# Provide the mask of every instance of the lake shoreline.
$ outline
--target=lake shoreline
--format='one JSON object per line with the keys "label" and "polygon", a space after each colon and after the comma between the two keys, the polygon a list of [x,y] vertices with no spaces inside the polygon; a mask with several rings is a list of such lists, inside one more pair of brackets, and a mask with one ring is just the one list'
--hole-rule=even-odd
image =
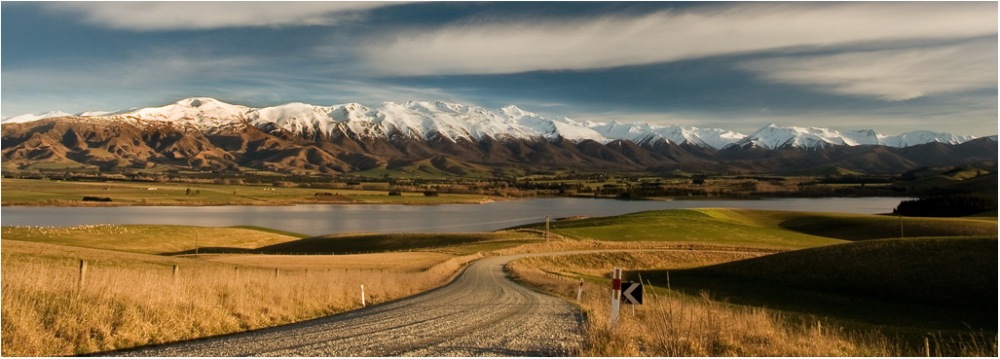
{"label": "lake shoreline", "polygon": [[556,198],[514,198],[475,205],[451,204],[428,205],[378,204],[350,205],[326,204],[305,204],[282,206],[172,206],[16,207],[3,208],[3,225],[66,226],[93,224],[177,224],[203,226],[258,226],[311,235],[360,232],[477,232],[490,231],[524,224],[544,222],[545,218],[596,217],[648,211],[693,208],[740,208],[768,210],[881,214],[890,212],[899,202],[899,198],[836,198],[814,199],[726,200],[668,201],[623,200],[560,197]]}
{"label": "lake shoreline", "polygon": [[156,202],[152,203],[79,201],[66,200],[31,202],[0,202],[0,207],[24,207],[57,208],[92,207],[96,208],[107,207],[215,207],[232,206],[255,207],[277,207],[303,205],[393,205],[416,206],[434,206],[464,204],[479,205],[505,201],[541,199],[586,199],[609,200],[628,202],[696,202],[719,201],[760,201],[790,199],[829,199],[852,198],[899,198],[900,201],[913,198],[906,196],[895,197],[879,196],[775,196],[755,196],[751,197],[739,196],[698,197],[686,196],[669,197],[625,198],[585,196],[536,196],[514,197],[485,196],[479,200],[469,200],[439,201],[432,203],[413,201],[350,200],[336,201],[296,200],[271,201],[250,203],[238,201],[226,202]]}

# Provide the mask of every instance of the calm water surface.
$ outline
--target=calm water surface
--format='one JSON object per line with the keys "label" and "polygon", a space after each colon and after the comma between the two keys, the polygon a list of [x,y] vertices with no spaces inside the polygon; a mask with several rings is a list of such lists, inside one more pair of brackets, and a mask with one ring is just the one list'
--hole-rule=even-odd
{"label": "calm water surface", "polygon": [[902,199],[898,198],[807,198],[759,200],[625,201],[605,199],[567,198],[543,198],[493,202],[485,204],[461,204],[430,206],[386,205],[327,205],[178,207],[162,206],[138,207],[0,207],[0,224],[7,226],[71,226],[93,224],[165,224],[207,226],[229,226],[248,225],[265,227],[312,235],[359,232],[455,232],[490,231],[523,224],[542,222],[547,214],[555,218],[575,216],[608,216],[650,210],[721,207],[872,214],[889,213]]}

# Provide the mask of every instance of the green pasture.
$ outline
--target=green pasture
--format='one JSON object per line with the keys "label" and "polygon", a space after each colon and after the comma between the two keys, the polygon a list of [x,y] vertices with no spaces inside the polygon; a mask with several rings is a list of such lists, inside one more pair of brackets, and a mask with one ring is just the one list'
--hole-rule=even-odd
{"label": "green pasture", "polygon": [[[941,218],[900,218],[891,216],[851,214],[708,208],[641,212],[618,216],[558,221],[552,225],[553,232],[572,238],[610,241],[670,242],[712,244],[745,247],[756,247],[782,249],[796,249],[836,244],[845,241],[899,237],[901,221],[905,237],[944,236],[976,236],[997,234],[997,219],[993,217]],[[528,227],[539,229],[544,228],[540,223]]]}
{"label": "green pasture", "polygon": [[[553,232],[571,238],[613,241],[666,242],[712,244],[732,246],[791,249],[802,248],[840,243],[840,240],[783,229],[775,225],[773,216],[761,215],[754,211],[727,209],[689,209],[683,210],[652,211],[629,214],[619,216],[559,221],[553,223]],[[543,225],[534,225],[533,228],[543,228]]]}

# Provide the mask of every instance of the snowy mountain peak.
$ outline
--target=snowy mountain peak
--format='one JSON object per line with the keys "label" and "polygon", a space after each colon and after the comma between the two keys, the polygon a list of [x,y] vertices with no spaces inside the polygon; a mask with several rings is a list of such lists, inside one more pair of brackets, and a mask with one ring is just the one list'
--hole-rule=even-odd
{"label": "snowy mountain peak", "polygon": [[939,132],[925,131],[913,131],[894,136],[889,136],[884,139],[884,144],[888,146],[899,147],[905,147],[933,142],[937,142],[949,144],[958,144],[977,138],[973,136],[962,136]]}
{"label": "snowy mountain peak", "polygon": [[664,126],[645,123],[626,123],[614,120],[607,123],[596,123],[591,126],[605,137],[617,139],[626,139],[638,144],[650,144],[661,141],[680,145],[686,143],[698,146],[705,146],[720,149],[745,137],[742,133],[721,129],[674,125]]}
{"label": "snowy mountain peak", "polygon": [[242,123],[250,108],[245,106],[229,104],[212,98],[204,97],[194,97],[180,100],[174,103],[165,106],[122,111],[114,114],[116,117],[125,119],[179,123],[192,126],[205,131],[210,131],[222,127],[226,127]]}
{"label": "snowy mountain peak", "polygon": [[[929,131],[914,131],[895,136],[887,136],[871,129],[844,131],[813,127],[784,127],[772,122],[749,135],[725,129],[629,122],[612,119],[607,122],[586,121],[582,122],[563,117],[548,117],[522,109],[512,104],[493,110],[473,105],[436,101],[387,102],[371,107],[358,103],[320,106],[297,102],[262,108],[254,108],[231,104],[209,97],[190,97],[164,106],[126,110],[113,113],[88,111],[77,116],[153,124],[169,122],[210,133],[224,129],[248,125],[267,130],[280,129],[306,137],[321,135],[336,136],[347,134],[360,137],[398,137],[457,141],[462,139],[478,141],[488,137],[499,140],[510,139],[564,139],[577,142],[591,140],[605,144],[617,140],[628,140],[640,145],[654,145],[660,143],[684,144],[719,149],[731,146],[773,149],[793,147],[800,148],[819,148],[835,145],[883,145],[895,147],[905,147],[931,142],[956,144],[976,138]],[[47,118],[73,116],[63,112],[54,111],[42,114],[31,114],[4,119],[3,123],[21,123]]]}
{"label": "snowy mountain peak", "polygon": [[914,131],[895,136],[888,136],[871,129],[846,131],[842,132],[830,129],[811,127],[782,127],[774,124],[770,124],[738,141],[734,145],[742,147],[751,146],[768,149],[775,149],[792,147],[813,149],[836,145],[856,146],[861,145],[883,145],[893,147],[904,147],[935,142],[951,144],[957,144],[975,139],[975,136],[958,136],[946,133],[926,131]]}
{"label": "snowy mountain peak", "polygon": [[538,116],[531,112],[524,110],[513,104],[508,104],[510,105],[505,106],[500,109],[500,112],[505,115],[512,118],[529,117]]}

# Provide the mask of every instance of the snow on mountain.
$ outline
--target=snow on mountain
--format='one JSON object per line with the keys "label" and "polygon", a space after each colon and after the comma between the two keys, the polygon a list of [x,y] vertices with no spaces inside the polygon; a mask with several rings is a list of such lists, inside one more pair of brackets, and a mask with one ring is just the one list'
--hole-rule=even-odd
{"label": "snow on mountain", "polygon": [[925,131],[913,131],[894,136],[887,136],[884,140],[884,145],[895,147],[905,147],[933,142],[939,142],[949,144],[958,144],[977,138],[973,136],[961,136],[948,133]]}
{"label": "snow on mountain", "polygon": [[30,122],[43,119],[59,117],[72,116],[74,115],[60,111],[52,111],[39,114],[26,114],[3,119],[1,123],[23,123]]}
{"label": "snow on mountain", "polygon": [[575,141],[591,139],[603,142],[609,141],[592,130],[570,119],[550,120],[511,105],[494,112],[481,107],[435,101],[410,101],[403,103],[386,102],[374,110],[355,103],[325,107],[296,103],[248,111],[246,118],[250,124],[257,127],[271,125],[294,133],[306,135],[320,133],[333,135],[340,125],[346,125],[352,132],[364,136],[388,136],[401,135],[406,137],[429,139],[439,136],[452,141],[461,139],[480,140],[488,136],[497,139],[526,139],[537,138],[554,139],[560,136]]}
{"label": "snow on mountain", "polygon": [[854,132],[852,136],[845,136],[841,132],[824,128],[808,127],[782,127],[772,123],[751,134],[734,144],[741,147],[752,146],[768,149],[773,149],[793,147],[800,148],[820,148],[832,145],[841,145],[856,146],[862,144],[861,140],[867,139],[863,132]]}
{"label": "snow on mountain", "polygon": [[623,123],[616,121],[606,123],[593,123],[589,126],[602,135],[609,138],[629,140],[638,144],[647,144],[659,141],[667,141],[677,144],[687,143],[698,146],[707,146],[719,149],[743,139],[746,135],[741,133],[727,130],[711,128],[700,128],[692,126],[682,126],[676,125],[662,126],[644,123]]}
{"label": "snow on mountain", "polygon": [[[732,145],[741,147],[754,146],[767,149],[791,147],[819,148],[831,145],[883,145],[895,147],[905,147],[931,142],[957,144],[976,138],[929,131],[914,131],[890,137],[872,130],[839,131],[814,127],[782,127],[772,123],[749,135],[724,129],[642,123],[576,121],[568,118],[548,118],[511,105],[495,110],[488,110],[482,107],[437,101],[386,102],[373,109],[357,102],[328,106],[318,106],[297,102],[262,108],[254,108],[231,104],[207,97],[193,97],[160,107],[131,109],[115,112],[85,112],[75,116],[127,121],[142,124],[169,122],[193,127],[206,132],[214,132],[247,124],[267,130],[280,129],[306,137],[320,135],[335,136],[340,131],[348,131],[357,136],[373,138],[402,136],[408,138],[457,140],[462,139],[477,141],[490,137],[498,140],[513,139],[538,139],[553,140],[561,138],[576,142],[590,140],[606,144],[615,140],[628,140],[641,145],[653,144],[662,141],[721,149]],[[3,119],[3,123],[18,123],[72,115],[64,112],[54,111],[42,114],[29,114]]]}
{"label": "snow on mountain", "polygon": [[790,147],[807,148],[820,148],[831,145],[846,145],[850,146],[867,145],[883,145],[893,147],[905,147],[934,142],[938,142],[950,144],[957,144],[977,138],[973,136],[959,136],[945,133],[926,131],[915,131],[893,136],[888,136],[872,130],[856,130],[842,132],[823,128],[809,127],[781,127],[775,124],[770,124],[734,144],[742,147],[751,145],[767,149],[773,149]]}
{"label": "snow on mountain", "polygon": [[113,111],[86,111],[88,112],[84,112],[76,114],[76,116],[83,117],[96,117],[105,116],[114,113]]}
{"label": "snow on mountain", "polygon": [[159,107],[126,110],[107,115],[115,119],[167,122],[190,125],[201,130],[210,132],[220,129],[239,125],[243,123],[246,115],[251,109],[245,106],[229,104],[212,98],[204,97],[197,97],[180,100],[175,103]]}

